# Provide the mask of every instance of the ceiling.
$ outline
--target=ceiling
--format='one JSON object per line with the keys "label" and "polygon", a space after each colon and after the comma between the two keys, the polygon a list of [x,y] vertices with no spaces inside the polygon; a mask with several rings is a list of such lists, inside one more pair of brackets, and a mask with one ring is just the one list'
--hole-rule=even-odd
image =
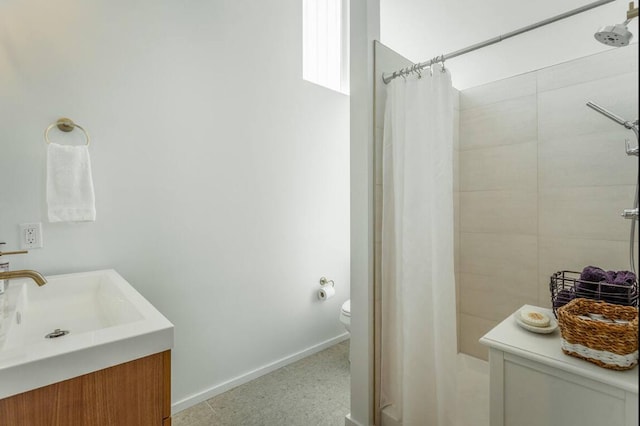
{"label": "ceiling", "polygon": [[[380,0],[381,22],[381,42],[414,62],[422,62],[441,54],[446,54],[585,5],[593,2],[588,0],[538,0],[529,2],[509,0]],[[610,49],[593,39],[593,34],[602,26],[622,23],[625,19],[629,1],[618,0],[610,3],[450,60],[445,64],[451,71],[454,86],[460,90],[531,71]],[[629,29],[634,35],[631,46],[625,48],[638,50],[638,18],[629,23]]]}

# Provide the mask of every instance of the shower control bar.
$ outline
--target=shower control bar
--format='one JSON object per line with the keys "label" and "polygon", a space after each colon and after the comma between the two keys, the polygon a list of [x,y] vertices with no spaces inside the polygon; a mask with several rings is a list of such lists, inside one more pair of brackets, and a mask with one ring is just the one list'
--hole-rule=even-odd
{"label": "shower control bar", "polygon": [[[635,250],[635,227],[636,223],[639,219],[639,209],[638,205],[639,195],[639,187],[637,184],[635,194],[635,200],[634,204],[635,208],[631,209],[625,209],[621,215],[624,219],[631,219],[629,246],[629,254],[630,268],[633,273],[636,273]],[[625,120],[604,108],[590,101],[586,105],[590,108],[612,120],[628,129],[633,131],[640,145],[639,124],[639,120],[632,122]],[[629,156],[633,155],[638,156],[639,148],[631,148],[628,139],[626,142],[626,152]]]}
{"label": "shower control bar", "polygon": [[621,215],[623,218],[627,219],[638,220],[639,216],[639,210],[640,209],[637,208],[633,209],[625,209]]}
{"label": "shower control bar", "polygon": [[590,108],[596,111],[614,121],[628,129],[633,129],[634,123],[625,120],[617,115],[598,105],[590,101],[588,101],[586,105]]}

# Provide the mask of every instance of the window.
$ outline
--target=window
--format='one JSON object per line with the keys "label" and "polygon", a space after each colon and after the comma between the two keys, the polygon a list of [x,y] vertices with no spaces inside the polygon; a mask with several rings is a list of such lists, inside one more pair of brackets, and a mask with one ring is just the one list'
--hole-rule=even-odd
{"label": "window", "polygon": [[348,56],[349,52],[348,45],[348,17],[349,0],[303,0],[303,79],[343,93],[348,94],[349,68]]}

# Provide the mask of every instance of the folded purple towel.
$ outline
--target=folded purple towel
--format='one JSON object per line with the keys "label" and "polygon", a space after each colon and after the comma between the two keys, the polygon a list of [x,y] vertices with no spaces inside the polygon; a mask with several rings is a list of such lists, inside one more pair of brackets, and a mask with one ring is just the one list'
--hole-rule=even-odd
{"label": "folded purple towel", "polygon": [[633,272],[629,271],[618,271],[615,278],[613,281],[613,284],[630,286],[634,284],[636,280],[636,276]]}
{"label": "folded purple towel", "polygon": [[629,305],[635,295],[630,294],[633,286],[636,281],[636,276],[633,272],[627,271],[605,271],[600,268],[592,266],[587,266],[583,270],[575,286],[575,293],[576,297],[583,297],[593,299],[598,299],[613,303]]}
{"label": "folded purple towel", "polygon": [[632,299],[630,294],[632,286],[635,283],[636,277],[634,273],[629,271],[619,271],[613,280],[601,285],[602,299],[610,303],[627,304]]}
{"label": "folded purple towel", "polygon": [[556,308],[563,306],[568,303],[576,297],[576,295],[572,289],[564,289],[559,291],[553,303],[553,307]]}
{"label": "folded purple towel", "polygon": [[[592,266],[586,266],[583,270],[580,276],[580,280],[592,282],[596,283],[607,280],[607,272],[600,268]],[[615,279],[615,274],[614,277]]]}
{"label": "folded purple towel", "polygon": [[590,298],[596,298],[600,286],[596,284],[607,280],[607,274],[603,269],[593,266],[586,266],[583,270],[578,281],[575,286],[576,295],[579,297]]}

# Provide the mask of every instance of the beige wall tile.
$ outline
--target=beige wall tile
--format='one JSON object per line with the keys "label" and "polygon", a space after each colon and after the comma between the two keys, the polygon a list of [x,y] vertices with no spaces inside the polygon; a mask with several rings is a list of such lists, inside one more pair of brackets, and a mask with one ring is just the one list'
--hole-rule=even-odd
{"label": "beige wall tile", "polygon": [[460,313],[474,316],[490,320],[501,321],[506,318],[523,305],[528,304],[535,305],[538,301],[538,294],[535,276],[531,276],[530,288],[525,292],[519,292],[511,290],[511,283],[509,279],[483,276],[484,275],[460,274],[461,283],[460,284],[461,293],[460,302]]}
{"label": "beige wall tile", "polygon": [[460,111],[460,150],[491,146],[513,144],[526,142],[537,139],[536,106],[536,95],[532,95],[499,102],[475,108]]}
{"label": "beige wall tile", "polygon": [[460,345],[460,351],[484,360],[488,360],[488,351],[487,347],[479,343],[479,339],[499,323],[499,321],[493,321],[460,313],[460,327],[462,331],[459,337]]}
{"label": "beige wall tile", "polygon": [[536,191],[513,191],[504,190],[500,191],[476,191],[460,193],[460,232],[473,232],[536,235],[538,231],[537,196]]}
{"label": "beige wall tile", "polygon": [[486,275],[474,274],[459,272],[460,280],[460,287],[462,292],[472,291],[479,292],[485,291],[490,292],[502,292],[510,296],[521,296],[530,299],[535,299],[538,297],[537,284],[537,272],[532,274],[522,274],[509,276],[501,275]]}
{"label": "beige wall tile", "polygon": [[623,49],[612,49],[607,51],[549,67],[542,69],[537,72],[538,88],[539,92],[556,89],[558,88],[613,76],[638,70],[638,62],[637,45],[635,48]]}
{"label": "beige wall tile", "polygon": [[617,241],[586,239],[576,239],[553,237],[539,237],[539,269],[538,302],[539,306],[550,306],[550,295],[549,286],[550,276],[557,271],[568,270],[580,272],[587,265],[597,266],[607,270],[629,270],[629,241]]}
{"label": "beige wall tile", "polygon": [[535,190],[537,186],[537,143],[535,140],[524,143],[512,145],[507,145],[460,151],[460,187],[462,191],[509,189]]}
{"label": "beige wall tile", "polygon": [[618,49],[460,92],[459,178],[460,200],[455,212],[459,217],[459,237],[457,273],[459,350],[486,360],[487,350],[477,342],[482,335],[525,303],[550,307],[549,278],[552,273],[564,269],[581,270],[585,265],[593,264],[609,269],[628,269],[629,222],[619,217],[620,211],[633,205],[637,167],[636,162],[624,154],[624,138],[634,139],[632,133],[585,106],[586,100],[591,100],[627,119],[635,120],[638,115],[637,51]]}
{"label": "beige wall tile", "polygon": [[587,107],[586,102],[590,100],[629,120],[635,120],[638,116],[638,72],[633,72],[613,77],[565,87],[555,90],[543,92],[538,95],[538,133],[540,142],[609,130],[618,128],[619,125]]}
{"label": "beige wall tile", "polygon": [[516,279],[520,277],[535,277],[538,271],[537,252],[537,237],[533,235],[500,234],[484,233],[470,233],[460,232],[460,272],[465,273]]}
{"label": "beige wall tile", "polygon": [[621,185],[619,186],[604,186],[561,188],[541,188],[539,192],[539,235],[546,237],[561,237],[628,241],[629,233],[629,222],[619,216],[623,209],[632,207],[635,193],[635,185]]}
{"label": "beige wall tile", "polygon": [[536,72],[531,72],[475,87],[464,90],[460,92],[460,109],[468,109],[529,95],[536,95]]}
{"label": "beige wall tile", "polygon": [[637,179],[637,159],[625,155],[624,140],[630,136],[630,132],[621,127],[585,135],[575,135],[546,141],[538,146],[539,184],[541,188],[583,186],[596,186],[634,184]]}

